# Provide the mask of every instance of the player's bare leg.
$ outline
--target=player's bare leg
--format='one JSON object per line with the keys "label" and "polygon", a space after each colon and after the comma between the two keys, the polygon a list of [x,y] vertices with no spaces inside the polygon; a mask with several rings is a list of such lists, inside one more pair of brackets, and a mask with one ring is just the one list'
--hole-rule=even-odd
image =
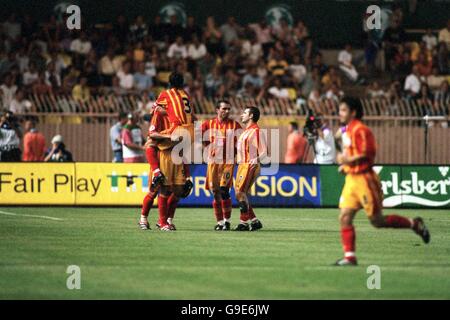
{"label": "player's bare leg", "polygon": [[246,193],[242,192],[237,192],[236,195],[237,200],[238,200],[241,213],[240,217],[240,221],[239,225],[234,229],[237,231],[255,231],[260,229],[263,227],[261,222],[257,218],[248,200]]}
{"label": "player's bare leg", "polygon": [[224,226],[223,216],[222,205],[222,198],[221,194],[220,189],[214,189],[213,192],[214,199],[212,204],[213,206],[214,213],[217,223],[214,228],[214,230],[218,231],[222,231]]}
{"label": "player's bare leg", "polygon": [[387,228],[408,229],[412,229],[415,233],[419,235],[425,243],[429,243],[430,239],[430,234],[427,228],[424,223],[423,219],[419,217],[412,219],[408,218],[398,215],[393,214],[384,216],[380,211],[380,213],[372,216],[369,219],[372,225],[377,228]]}
{"label": "player's bare leg", "polygon": [[337,261],[334,265],[341,266],[348,266],[357,265],[357,261],[355,253],[356,245],[356,236],[355,229],[353,223],[354,218],[358,210],[350,209],[345,208],[341,209],[339,218],[341,229],[341,239],[343,247],[344,254],[344,258]]}

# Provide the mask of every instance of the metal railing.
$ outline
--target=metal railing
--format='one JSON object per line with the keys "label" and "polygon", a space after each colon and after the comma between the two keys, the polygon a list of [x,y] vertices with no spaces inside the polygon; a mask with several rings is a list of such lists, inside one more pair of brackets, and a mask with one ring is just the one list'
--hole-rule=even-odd
{"label": "metal railing", "polygon": [[[27,97],[34,105],[37,112],[42,113],[74,113],[78,114],[87,113],[109,114],[114,113],[135,111],[139,109],[139,102],[142,102],[142,96],[135,94],[118,95],[114,94],[92,96],[85,101],[73,99],[72,95],[62,95],[47,94],[43,95],[31,94]],[[366,116],[410,116],[439,115],[446,116],[450,115],[450,99],[437,101],[416,99],[405,99],[374,98],[370,99],[361,99]],[[240,109],[250,105],[260,106],[263,115],[306,115],[309,109],[327,115],[337,115],[339,101],[332,99],[326,99],[315,102],[310,100],[298,99],[293,100],[287,99],[250,99],[228,98],[232,105]],[[199,99],[193,98],[194,113],[199,114],[214,114],[216,99],[205,98]]]}

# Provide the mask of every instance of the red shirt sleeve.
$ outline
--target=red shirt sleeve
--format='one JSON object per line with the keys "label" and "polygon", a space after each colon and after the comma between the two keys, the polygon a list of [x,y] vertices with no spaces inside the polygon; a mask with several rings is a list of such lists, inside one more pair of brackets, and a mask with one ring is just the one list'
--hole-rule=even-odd
{"label": "red shirt sleeve", "polygon": [[131,131],[127,129],[123,129],[121,134],[122,136],[122,140],[124,145],[127,145],[133,143],[131,133]]}

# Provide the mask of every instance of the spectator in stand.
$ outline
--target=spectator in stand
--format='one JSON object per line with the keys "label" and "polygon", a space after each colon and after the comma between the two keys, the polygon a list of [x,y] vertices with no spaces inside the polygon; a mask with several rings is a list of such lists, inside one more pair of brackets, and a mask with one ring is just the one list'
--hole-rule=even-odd
{"label": "spectator in stand", "polygon": [[40,161],[44,161],[44,155],[46,151],[46,143],[44,135],[36,129],[36,124],[34,120],[27,120],[24,125],[25,133],[23,141],[24,150],[23,155],[23,161],[36,162]]}
{"label": "spectator in stand", "polygon": [[289,66],[287,62],[277,50],[274,54],[274,58],[269,61],[267,67],[272,76],[284,76],[288,70],[288,66]]}
{"label": "spectator in stand", "polygon": [[145,64],[146,63],[142,62],[138,65],[138,69],[136,73],[135,71],[134,78],[134,88],[135,88],[141,92],[149,89],[153,86],[153,82],[151,77],[145,72]]}
{"label": "spectator in stand", "polygon": [[3,32],[8,38],[14,42],[15,41],[16,41],[21,34],[21,25],[18,21],[17,23],[17,18],[15,13],[11,13],[6,23],[5,21],[2,26]]}
{"label": "spectator in stand", "polygon": [[115,66],[113,62],[115,56],[114,53],[114,49],[110,48],[107,50],[107,54],[100,59],[99,69],[102,80],[103,85],[107,86],[111,86],[112,82],[112,79],[114,76],[118,71]]}
{"label": "spectator in stand", "polygon": [[350,80],[355,83],[358,81],[359,76],[358,72],[352,62],[352,48],[350,44],[347,44],[344,50],[340,51],[338,58],[339,67]]}
{"label": "spectator in stand", "polygon": [[216,26],[214,17],[210,16],[209,16],[206,21],[206,27],[205,27],[203,36],[205,40],[207,49],[210,54],[214,56],[217,55],[223,55],[224,51],[222,44],[222,34],[220,30]]}
{"label": "spectator in stand", "polygon": [[299,133],[298,128],[298,124],[295,122],[291,122],[288,127],[287,150],[285,156],[285,164],[296,164],[305,162],[305,155],[307,148],[307,142],[303,135]]}
{"label": "spectator in stand", "polygon": [[36,64],[34,63],[29,63],[29,69],[23,73],[23,84],[26,86],[32,86],[37,80],[39,76],[39,74],[36,68]]}
{"label": "spectator in stand", "polygon": [[130,32],[129,28],[129,24],[125,16],[121,14],[117,17],[116,21],[113,26],[113,33],[117,38],[119,42],[123,43],[127,42],[129,33]]}
{"label": "spectator in stand", "polygon": [[322,54],[319,53],[314,56],[314,57],[312,65],[312,69],[317,68],[319,72],[319,76],[322,77],[323,77],[328,70],[328,66],[327,65],[323,63],[323,59]]}
{"label": "spectator in stand", "polygon": [[146,24],[142,15],[140,15],[136,17],[135,21],[130,27],[129,31],[130,40],[134,42],[141,41],[143,40],[146,35],[147,37],[148,31],[148,27]]}
{"label": "spectator in stand", "polygon": [[252,34],[247,37],[250,39],[244,39],[242,43],[241,54],[242,58],[244,58],[247,62],[252,64],[256,64],[259,59],[263,57],[263,50],[261,44],[258,43],[254,34]]}
{"label": "spectator in stand", "polygon": [[196,62],[201,59],[202,59],[206,56],[207,52],[206,46],[202,43],[200,41],[198,36],[195,32],[192,37],[192,42],[189,44],[187,54],[188,58]]}
{"label": "spectator in stand", "polygon": [[372,84],[367,87],[366,92],[368,98],[373,98],[377,99],[378,98],[382,98],[386,96],[386,94],[379,84],[378,81],[374,81]]}
{"label": "spectator in stand", "polygon": [[74,162],[73,157],[70,151],[67,150],[63,140],[63,137],[61,135],[57,135],[52,138],[51,144],[52,142],[52,147],[48,149],[45,155],[44,161],[47,162]]}
{"label": "spectator in stand", "polygon": [[412,73],[406,78],[404,86],[404,90],[407,96],[408,97],[412,98],[414,97],[420,92],[421,86],[420,76],[418,68],[415,64],[412,69]]}
{"label": "spectator in stand", "polygon": [[60,74],[57,73],[55,68],[55,64],[53,62],[49,62],[47,66],[47,70],[45,72],[45,81],[47,85],[52,87],[53,91],[58,91],[61,86],[61,79]]}
{"label": "spectator in stand", "polygon": [[299,84],[303,82],[307,74],[307,70],[305,66],[301,63],[301,59],[299,55],[295,55],[292,62],[289,66],[288,69],[292,77],[294,82],[297,84]]}
{"label": "spectator in stand", "polygon": [[16,85],[14,84],[14,80],[11,74],[9,73],[5,75],[4,74],[3,83],[0,87],[0,91],[2,95],[2,104],[4,108],[9,108],[10,105],[18,89]]}
{"label": "spectator in stand", "polygon": [[144,138],[142,134],[142,130],[137,123],[137,116],[130,113],[127,117],[127,122],[123,127],[121,133],[121,141],[123,152],[123,163],[137,163],[144,162],[144,153],[145,149],[144,144]]}
{"label": "spectator in stand", "polygon": [[131,63],[127,61],[123,64],[122,70],[121,70],[117,72],[117,76],[119,79],[120,83],[120,87],[126,90],[129,90],[133,89],[134,81],[133,75],[131,73]]}
{"label": "spectator in stand", "polygon": [[328,91],[326,92],[325,97],[330,100],[334,100],[335,102],[339,102],[344,95],[344,92],[341,90],[337,84],[338,83],[332,83]]}
{"label": "spectator in stand", "polygon": [[111,127],[110,130],[110,140],[111,146],[114,156],[113,162],[117,163],[121,163],[123,162],[122,147],[122,140],[121,133],[123,126],[127,123],[128,119],[126,113],[121,112],[119,115],[118,122]]}
{"label": "spectator in stand", "polygon": [[90,90],[88,86],[87,85],[87,79],[84,75],[79,78],[79,81],[77,85],[75,85],[72,91],[72,98],[76,101],[86,102],[89,101],[90,97]]}
{"label": "spectator in stand", "polygon": [[205,93],[207,97],[214,97],[219,88],[224,82],[224,80],[221,74],[220,68],[219,66],[215,66],[210,73],[206,76],[205,83]]}
{"label": "spectator in stand", "polygon": [[442,74],[447,74],[450,72],[449,63],[449,53],[448,48],[449,50],[450,46],[445,43],[447,42],[440,42],[438,46],[437,65],[438,63],[439,72]]}
{"label": "spectator in stand", "polygon": [[19,114],[27,113],[28,112],[35,111],[33,105],[29,100],[25,99],[25,95],[24,90],[20,89],[16,92],[15,96],[11,102],[9,106],[9,110],[14,113]]}
{"label": "spectator in stand", "polygon": [[37,80],[32,87],[32,89],[33,93],[39,95],[52,94],[53,92],[52,87],[47,84],[45,80],[45,73],[40,73],[38,78]]}
{"label": "spectator in stand", "polygon": [[390,62],[394,57],[397,51],[397,46],[406,42],[406,34],[401,24],[401,20],[397,17],[393,16],[391,20],[391,26],[387,28],[384,34],[383,39],[383,44],[385,51],[385,60],[387,61],[387,65],[390,66],[391,64]]}
{"label": "spectator in stand", "polygon": [[433,66],[431,75],[428,76],[426,80],[426,83],[429,85],[430,89],[435,90],[439,89],[439,88],[444,80],[445,80],[445,76],[441,75],[439,75],[439,71],[437,67],[434,67]]}
{"label": "spectator in stand", "polygon": [[180,59],[186,59],[188,56],[188,52],[186,47],[184,44],[182,36],[178,36],[173,44],[171,44],[168,50],[167,54],[168,58],[179,60]]}
{"label": "spectator in stand", "polygon": [[201,39],[203,33],[201,28],[197,25],[194,17],[192,16],[188,16],[184,33],[184,38],[185,42],[189,42],[196,35],[197,39]]}
{"label": "spectator in stand", "polygon": [[179,37],[183,37],[184,35],[184,30],[182,26],[179,23],[176,15],[171,15],[170,18],[170,22],[166,27],[166,31],[169,43],[173,42]]}
{"label": "spectator in stand", "polygon": [[322,77],[321,82],[325,90],[329,88],[333,82],[334,83],[335,83],[339,86],[337,87],[342,87],[342,80],[335,67],[331,66],[330,66],[328,70],[324,76]]}
{"label": "spectator in stand", "polygon": [[18,122],[13,113],[9,111],[3,111],[0,115],[0,162],[20,162],[21,160],[20,140],[22,136],[22,133]]}
{"label": "spectator in stand", "polygon": [[427,27],[426,34],[422,36],[422,40],[425,44],[426,42],[426,47],[429,51],[433,51],[436,47],[438,43],[437,38],[432,32],[432,29]]}
{"label": "spectator in stand", "polygon": [[447,48],[450,48],[450,19],[447,20],[447,25],[445,28],[441,29],[439,33],[438,40],[439,43],[443,42],[445,43]]}
{"label": "spectator in stand", "polygon": [[224,46],[228,49],[231,43],[237,40],[238,40],[240,32],[241,32],[241,28],[236,22],[235,18],[231,16],[229,16],[226,23],[222,25],[219,29],[223,36],[222,39]]}
{"label": "spectator in stand", "polygon": [[251,30],[255,32],[256,38],[258,43],[261,44],[263,50],[264,56],[268,56],[269,49],[272,45],[273,43],[272,30],[265,20],[262,20],[260,23],[250,24],[249,27]]}
{"label": "spectator in stand", "polygon": [[418,59],[416,65],[418,69],[419,74],[421,78],[425,78],[431,74],[432,68],[432,61],[428,61],[426,58],[424,53],[420,53],[418,57]]}
{"label": "spectator in stand", "polygon": [[448,109],[450,104],[450,96],[449,83],[447,80],[443,80],[439,88],[435,93],[434,98],[435,103],[439,105],[446,106],[447,106],[447,115],[450,115],[450,109]]}
{"label": "spectator in stand", "polygon": [[276,77],[273,82],[273,86],[270,87],[268,91],[268,93],[272,96],[270,97],[281,99],[289,99],[289,92],[287,88],[283,88],[281,79],[278,77]]}
{"label": "spectator in stand", "polygon": [[245,76],[243,77],[242,84],[244,88],[247,83],[251,83],[253,87],[254,88],[259,89],[263,86],[264,82],[264,80],[259,76],[257,72],[257,68],[255,66],[251,66],[249,69],[249,70]]}
{"label": "spectator in stand", "polygon": [[87,56],[89,52],[90,52],[92,48],[92,44],[90,40],[88,38],[86,32],[82,31],[81,30],[80,36],[72,41],[70,47],[70,51],[77,54],[84,56]]}

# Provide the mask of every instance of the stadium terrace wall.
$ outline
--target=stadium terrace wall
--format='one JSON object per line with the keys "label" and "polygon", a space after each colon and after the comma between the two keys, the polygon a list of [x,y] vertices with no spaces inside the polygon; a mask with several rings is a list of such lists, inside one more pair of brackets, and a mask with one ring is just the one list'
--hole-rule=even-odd
{"label": "stadium terrace wall", "polygon": [[[131,21],[137,15],[142,15],[150,23],[157,14],[167,20],[171,14],[177,15],[179,21],[185,20],[186,16],[194,15],[202,26],[208,16],[214,15],[219,24],[224,23],[228,16],[234,16],[241,23],[258,22],[264,17],[271,22],[282,17],[292,20],[303,19],[320,47],[341,47],[345,42],[350,42],[357,46],[363,43],[362,16],[369,5],[376,4],[387,10],[392,9],[393,1],[367,1],[349,0],[345,1],[317,0],[304,1],[294,0],[282,0],[278,1],[268,0],[247,1],[217,0],[200,1],[186,0],[141,0],[125,1],[99,0],[95,1],[89,0],[42,0],[38,1],[22,0],[3,0],[1,17],[6,18],[10,12],[27,13],[40,20],[46,19],[52,14],[59,16],[63,13],[68,3],[80,5],[83,23],[114,23],[118,14],[125,14]],[[394,1],[400,5],[405,13],[403,25],[407,28],[442,28],[446,25],[450,4],[446,1],[418,1],[416,11],[410,15],[408,0]]]}
{"label": "stadium terrace wall", "polygon": [[[80,206],[139,206],[147,191],[149,180],[147,164],[78,163],[0,163],[0,205],[57,205]],[[268,176],[263,169],[251,191],[251,202],[256,207],[337,207],[341,190],[344,183],[344,177],[337,172],[337,166],[297,165],[280,165],[278,172]],[[387,207],[420,208],[418,207],[450,208],[450,165],[434,166],[404,166],[380,165],[373,168],[380,175],[384,196],[383,206]],[[194,187],[190,196],[182,201],[179,205],[189,207],[211,207],[212,193],[205,189],[206,165],[191,165],[191,172],[194,178]],[[234,190],[232,190],[232,197],[234,202]]]}

